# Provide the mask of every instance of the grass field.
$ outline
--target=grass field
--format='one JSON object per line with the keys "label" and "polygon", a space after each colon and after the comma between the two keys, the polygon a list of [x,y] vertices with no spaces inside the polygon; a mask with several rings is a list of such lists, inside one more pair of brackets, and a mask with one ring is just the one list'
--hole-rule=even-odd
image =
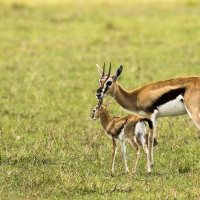
{"label": "grass field", "polygon": [[[200,4],[198,0],[171,0],[165,1],[159,0],[121,1],[107,0],[97,1],[15,0],[0,0],[0,144],[0,199],[119,199],[200,199],[200,146],[199,131],[188,116],[159,119],[157,129],[157,137],[159,144],[154,150],[155,160],[151,176],[146,174],[146,160],[143,150],[139,161],[137,174],[131,178],[130,174],[125,174],[120,152],[118,152],[116,160],[115,176],[111,177],[109,173],[111,158],[111,142],[102,129],[98,121],[94,122],[89,117],[92,108],[96,105],[95,92],[98,87],[98,75],[95,64],[112,63],[114,73],[119,65],[123,64],[124,70],[119,80],[120,84],[129,91],[150,82],[185,75],[200,75]],[[127,114],[117,103],[113,103],[109,109],[112,115],[123,115]],[[127,153],[129,169],[132,165],[134,153],[127,143]]]}

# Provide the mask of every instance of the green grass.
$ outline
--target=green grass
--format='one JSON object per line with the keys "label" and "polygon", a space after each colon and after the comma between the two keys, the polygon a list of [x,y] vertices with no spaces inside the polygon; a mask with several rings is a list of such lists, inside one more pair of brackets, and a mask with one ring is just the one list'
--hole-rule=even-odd
{"label": "green grass", "polygon": [[[120,152],[117,153],[115,176],[110,178],[109,170],[111,159],[111,142],[102,129],[99,122],[92,122],[89,116],[92,108],[96,105],[95,92],[98,87],[97,81],[99,77],[95,64],[112,63],[113,73],[121,63],[125,67],[119,81],[123,87],[130,90],[150,82],[185,75],[200,75],[200,4],[198,0],[163,1],[159,0],[122,1],[62,1],[48,0],[42,1],[8,0],[0,0],[0,7],[0,137],[0,199],[200,199],[200,141],[198,137],[199,131],[187,116],[159,119],[157,129],[157,137],[159,144],[154,150],[155,160],[151,176],[146,174],[144,154],[142,150],[137,173],[133,178],[129,174],[125,174]],[[121,109],[117,103],[113,103],[110,107],[111,115],[127,115],[125,111]],[[133,163],[133,151],[127,143],[127,153],[129,169]]]}

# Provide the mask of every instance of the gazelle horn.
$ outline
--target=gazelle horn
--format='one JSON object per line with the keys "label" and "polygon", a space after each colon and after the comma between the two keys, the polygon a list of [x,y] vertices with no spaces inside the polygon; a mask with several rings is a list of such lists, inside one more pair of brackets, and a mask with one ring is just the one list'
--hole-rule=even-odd
{"label": "gazelle horn", "polygon": [[108,102],[106,102],[105,106],[106,104],[106,108],[108,106],[113,102],[114,98],[115,97],[111,98]]}
{"label": "gazelle horn", "polygon": [[104,77],[105,73],[105,64],[104,62],[103,69],[102,77]]}
{"label": "gazelle horn", "polygon": [[110,65],[110,69],[109,67],[108,77],[110,77],[111,67],[111,62]]}

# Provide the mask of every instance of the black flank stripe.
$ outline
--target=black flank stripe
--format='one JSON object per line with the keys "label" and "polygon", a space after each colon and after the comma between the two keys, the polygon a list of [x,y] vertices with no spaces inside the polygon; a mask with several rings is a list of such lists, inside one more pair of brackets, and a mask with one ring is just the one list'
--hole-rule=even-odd
{"label": "black flank stripe", "polygon": [[[148,111],[152,112],[160,106],[172,100],[176,99],[176,96],[177,98],[180,94],[183,95],[184,95],[185,91],[185,88],[180,88],[172,90],[171,90],[165,93],[153,103],[153,105],[148,108]],[[182,102],[183,104],[183,101]]]}
{"label": "black flank stripe", "polygon": [[108,89],[108,88],[107,84],[104,91],[104,95]]}
{"label": "black flank stripe", "polygon": [[116,135],[113,136],[117,138],[118,138],[118,137],[120,134],[126,123],[126,122],[117,130]]}

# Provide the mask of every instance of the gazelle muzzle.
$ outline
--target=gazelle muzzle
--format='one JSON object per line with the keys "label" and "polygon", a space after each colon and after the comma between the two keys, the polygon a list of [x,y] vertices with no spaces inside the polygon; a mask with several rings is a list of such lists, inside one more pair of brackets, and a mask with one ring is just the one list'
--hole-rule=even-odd
{"label": "gazelle muzzle", "polygon": [[101,86],[96,92],[96,98],[98,99],[102,99],[104,96],[104,90]]}
{"label": "gazelle muzzle", "polygon": [[92,120],[96,120],[94,118],[95,111],[93,110],[90,116],[92,119]]}

